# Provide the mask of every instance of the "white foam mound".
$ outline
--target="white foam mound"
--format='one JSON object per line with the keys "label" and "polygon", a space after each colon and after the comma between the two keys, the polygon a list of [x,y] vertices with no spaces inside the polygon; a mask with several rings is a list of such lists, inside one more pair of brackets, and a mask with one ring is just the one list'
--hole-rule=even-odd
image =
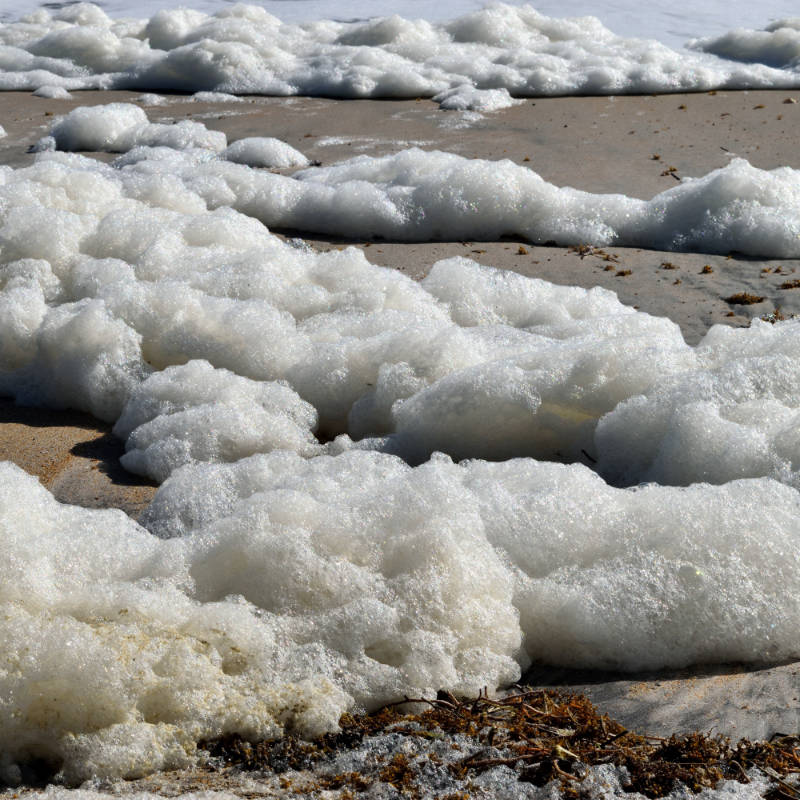
{"label": "white foam mound", "polygon": [[254,452],[268,452],[274,449],[292,450],[306,456],[314,455],[320,449],[313,435],[317,422],[316,410],[289,388],[275,382],[263,383],[240,377],[224,369],[216,370],[206,361],[192,361],[183,366],[170,367],[149,377],[132,394],[114,428],[114,434],[126,440],[126,453],[120,461],[131,472],[148,475],[162,482],[177,467],[196,462],[235,461]]}
{"label": "white foam mound", "polygon": [[600,422],[595,436],[600,459],[599,469],[610,481],[626,483],[645,481],[684,485],[701,481],[721,484],[742,477],[768,475],[800,489],[800,371],[793,365],[795,344],[800,328],[796,322],[776,327],[756,320],[744,336],[732,328],[714,327],[700,344],[698,351],[703,369],[668,378],[645,393],[622,404]]}
{"label": "white foam mound", "polygon": [[435,95],[433,99],[439,103],[440,107],[445,110],[491,112],[511,107],[522,101],[513,99],[506,88],[494,89],[478,89],[470,84],[463,84]]}
{"label": "white foam mound", "polygon": [[0,464],[0,544],[5,572],[0,593],[3,669],[0,673],[0,744],[5,775],[12,776],[14,763],[37,757],[61,767],[61,779],[74,784],[95,775],[130,777],[189,764],[198,738],[240,728],[250,735],[274,735],[286,724],[322,731],[333,726],[349,698],[320,675],[292,678],[290,667],[279,682],[271,666],[281,662],[279,620],[257,619],[252,606],[242,601],[199,603],[191,597],[185,547],[179,542],[162,543],[116,510],[92,512],[59,504],[32,478],[10,464]]}
{"label": "white foam mound", "polygon": [[60,86],[53,86],[45,84],[36,89],[33,93],[34,96],[50,99],[71,99],[72,95],[64,88]]}
{"label": "white foam mound", "polygon": [[785,167],[765,172],[739,158],[701,178],[689,178],[647,201],[622,195],[594,194],[549,183],[532,170],[509,161],[470,159],[450,153],[413,148],[383,157],[360,156],[330,167],[306,169],[291,177],[255,171],[219,160],[198,161],[195,154],[177,155],[166,164],[156,163],[147,150],[117,162],[134,172],[173,171],[191,191],[200,195],[208,207],[231,206],[269,226],[364,238],[380,237],[405,241],[496,239],[504,235],[522,236],[536,243],[611,245],[724,253],[733,252],[776,258],[800,257],[800,171]]}
{"label": "white foam mound", "polygon": [[287,143],[273,137],[248,137],[237,141],[230,145],[220,155],[230,162],[247,165],[252,167],[273,168],[307,167],[310,163],[308,158]]}
{"label": "white foam mound", "polygon": [[201,91],[193,94],[190,100],[196,102],[216,103],[223,102],[229,103],[232,102],[243,102],[243,98],[229,93],[209,91]]}
{"label": "white foam mound", "polygon": [[797,69],[800,52],[800,18],[790,18],[775,21],[762,30],[739,28],[728,32],[720,36],[693,40],[689,45],[694,49],[714,54],[722,58],[744,62],[758,63],[778,68]]}
{"label": "white foam mound", "polygon": [[154,93],[145,93],[136,98],[136,101],[146,106],[160,106],[167,105],[169,102],[167,98],[162,95]]}
{"label": "white foam mound", "polygon": [[138,105],[124,103],[112,103],[107,105],[78,107],[56,122],[51,128],[50,135],[54,140],[57,149],[67,151],[92,151],[125,152],[137,146],[168,147],[176,149],[205,148],[214,151],[223,151],[227,143],[225,133],[208,130],[202,123],[186,120],[173,124],[150,123],[145,113]]}
{"label": "white foam mound", "polygon": [[432,96],[465,84],[481,91],[507,90],[512,96],[639,93],[758,87],[800,86],[800,79],[793,65],[779,69],[759,64],[743,64],[702,53],[677,52],[656,41],[618,37],[593,17],[549,18],[528,5],[516,7],[498,3],[441,25],[393,16],[352,23],[328,21],[286,25],[257,5],[234,4],[212,15],[189,9],[160,10],[149,20],[111,19],[97,5],[80,13],[37,11],[31,18],[5,24],[0,34],[0,90],[34,89],[46,84],[66,88],[116,88],[235,94],[318,95],[341,97],[403,97]]}
{"label": "white foam mound", "polygon": [[389,455],[355,451],[335,458],[273,453],[228,465],[183,468],[162,487],[148,515],[148,525],[180,537],[159,540],[116,512],[95,512],[60,506],[31,478],[12,466],[2,466],[1,547],[13,574],[0,588],[0,637],[7,669],[0,674],[0,741],[8,765],[36,757],[60,765],[62,779],[74,783],[93,775],[129,777],[189,763],[197,740],[236,731],[247,737],[275,735],[286,727],[309,735],[329,728],[354,701],[370,707],[407,694],[430,693],[442,687],[461,693],[514,680],[530,658],[578,666],[641,667],[709,660],[758,661],[796,656],[800,611],[797,567],[784,556],[796,546],[797,491],[768,480],[733,483],[722,487],[611,489],[586,468],[525,461],[452,463],[442,456],[416,469]]}
{"label": "white foam mound", "polygon": [[[161,479],[178,465],[196,460],[229,460],[283,446],[306,453],[316,421],[323,439],[346,432],[352,440],[383,438],[375,445],[418,463],[438,448],[459,458],[531,456],[571,461],[600,454],[594,433],[600,419],[623,403],[691,373],[701,376],[716,369],[703,349],[687,348],[675,324],[624,308],[610,292],[566,288],[492,271],[461,259],[438,263],[421,284],[370,264],[357,249],[316,255],[280,242],[255,221],[228,208],[207,212],[207,205],[257,203],[261,178],[291,180],[219,161],[199,152],[162,151],[130,154],[129,165],[119,169],[73,155],[49,154],[30,168],[9,173],[0,195],[7,204],[3,228],[3,360],[0,386],[22,400],[83,408],[105,419],[115,420],[132,401],[119,434],[131,438],[128,464]],[[186,367],[140,385],[149,375],[200,358],[215,368]],[[738,361],[738,339],[716,347],[719,362]],[[248,414],[273,415],[267,432],[247,427]],[[374,169],[374,163],[359,160],[335,170]],[[148,393],[166,391],[172,405],[160,406]],[[229,391],[230,403],[210,408],[211,399]],[[634,482],[649,472],[642,467],[623,480]],[[282,380],[296,393],[266,384]],[[419,151],[406,160],[419,171]],[[213,175],[225,175],[231,183],[213,183]],[[757,328],[739,335],[755,342]],[[143,402],[153,415],[133,410]],[[768,398],[757,386],[753,398]],[[732,169],[755,173],[747,164]]]}
{"label": "white foam mound", "polygon": [[[800,570],[791,556],[798,544],[797,422],[800,373],[798,322],[711,331],[698,347],[688,347],[674,323],[624,307],[611,291],[562,287],[454,259],[438,263],[421,283],[371,263],[355,248],[318,254],[282,241],[252,217],[278,189],[305,191],[294,211],[340,213],[336,205],[370,187],[348,213],[372,214],[381,173],[398,215],[400,165],[416,180],[425,164],[448,166],[418,192],[429,192],[431,213],[453,224],[492,191],[487,164],[409,153],[397,160],[358,160],[300,181],[225,162],[209,151],[138,148],[113,166],[67,152],[43,153],[30,168],[0,171],[0,389],[23,402],[80,408],[113,422],[127,446],[126,464],[165,481],[139,527],[120,513],[62,507],[30,477],[8,464],[0,466],[0,705],[0,768],[9,776],[29,759],[47,759],[69,783],[95,776],[131,777],[189,762],[199,740],[236,731],[247,737],[330,729],[342,711],[442,689],[465,693],[515,680],[530,660],[585,667],[632,669],[730,661],[755,663],[800,657]],[[740,163],[659,197],[667,225],[703,216],[712,199],[728,210],[729,237],[789,240],[794,172],[763,173]],[[618,484],[656,480],[689,486],[612,487],[601,475]],[[531,180],[557,204],[563,190]],[[498,207],[492,225],[509,212],[499,194]],[[453,191],[437,210],[434,192]],[[498,174],[523,180],[501,163]],[[622,198],[633,211],[649,204]]]}

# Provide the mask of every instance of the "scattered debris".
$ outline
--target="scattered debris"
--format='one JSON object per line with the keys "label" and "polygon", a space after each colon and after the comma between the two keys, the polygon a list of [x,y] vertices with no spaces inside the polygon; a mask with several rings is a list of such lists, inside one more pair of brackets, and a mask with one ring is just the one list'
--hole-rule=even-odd
{"label": "scattered debris", "polygon": [[742,740],[733,745],[728,738],[697,733],[666,738],[635,734],[600,712],[584,696],[521,688],[518,693],[495,700],[482,693],[475,699],[460,700],[447,692],[440,692],[436,699],[408,698],[367,715],[343,715],[339,731],[307,743],[292,736],[252,744],[234,735],[201,745],[210,755],[208,771],[230,770],[259,771],[281,775],[286,789],[298,796],[315,796],[322,791],[344,789],[361,793],[389,784],[404,797],[421,798],[433,770],[459,794],[485,773],[501,766],[508,780],[543,786],[555,780],[562,797],[576,800],[582,796],[581,784],[594,768],[623,769],[626,776],[625,790],[659,799],[681,784],[696,793],[725,779],[749,784],[755,767],[774,783],[767,800],[796,800],[800,793],[792,776],[800,772],[800,736],[774,736],[768,743]]}
{"label": "scattered debris", "polygon": [[763,302],[765,298],[762,296],[751,294],[747,292],[740,292],[722,299],[729,304],[748,305],[757,304]]}
{"label": "scattered debris", "polygon": [[629,276],[633,273],[631,269],[623,269],[617,271],[615,277],[624,277]]}
{"label": "scattered debris", "polygon": [[524,246],[520,245],[517,252],[518,255],[528,255],[529,251]]}
{"label": "scattered debris", "polygon": [[714,272],[713,267],[707,264],[702,267],[700,274],[710,274]]}
{"label": "scattered debris", "polygon": [[593,256],[601,259],[607,262],[619,263],[619,256],[610,253],[600,248],[585,244],[569,246],[568,252],[577,254],[582,259],[588,256]]}
{"label": "scattered debris", "polygon": [[800,279],[792,279],[794,280],[787,281],[781,284],[780,289],[785,290],[800,289]]}
{"label": "scattered debris", "polygon": [[[783,321],[787,319],[793,319],[797,316],[793,314],[786,315],[781,311],[780,307],[776,307],[773,311],[764,314],[760,316],[760,320],[774,324],[779,321]],[[796,796],[800,799],[800,793]],[[800,766],[799,762],[798,766]]]}

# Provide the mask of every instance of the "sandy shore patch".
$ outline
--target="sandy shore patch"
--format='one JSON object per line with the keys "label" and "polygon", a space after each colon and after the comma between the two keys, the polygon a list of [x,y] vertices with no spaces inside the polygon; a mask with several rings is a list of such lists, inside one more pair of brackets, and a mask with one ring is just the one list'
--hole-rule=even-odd
{"label": "sandy shore patch", "polygon": [[[341,101],[313,98],[249,98],[237,103],[196,103],[185,97],[171,97],[166,105],[145,107],[152,121],[194,119],[227,134],[229,141],[248,136],[274,136],[288,143],[326,165],[357,154],[380,155],[411,147],[451,150],[465,156],[492,159],[507,158],[536,170],[548,181],[596,192],[620,192],[645,199],[683,180],[725,165],[737,154],[759,167],[800,166],[794,135],[800,111],[800,92],[756,91],[682,95],[537,99],[479,118],[439,110],[431,101]],[[615,248],[601,250],[534,246],[523,241],[422,243],[352,242],[304,236],[312,248],[323,250],[353,244],[362,248],[373,263],[390,266],[420,279],[435,261],[456,255],[564,285],[603,286],[617,292],[624,303],[678,322],[688,342],[695,344],[712,324],[747,325],[753,317],[800,313],[800,289],[783,288],[800,277],[800,266],[793,262]],[[699,729],[741,736],[758,737],[800,728],[797,665],[761,670],[691,670],[680,673],[641,676],[569,675],[553,670],[528,675],[528,684],[558,686],[585,692],[603,710],[640,729],[658,732]],[[92,507],[118,507],[137,517],[156,490],[118,467],[122,446],[104,425],[83,414],[22,409],[5,400],[0,405],[0,458],[14,461],[41,480],[59,500]],[[48,100],[17,92],[0,95],[1,121],[9,136],[0,141],[0,163],[19,167],[32,162],[27,148],[47,132],[54,118],[79,105],[137,100],[139,92],[75,92],[72,100]],[[729,299],[743,293],[763,298],[758,303],[742,304]]]}
{"label": "sandy shore patch", "polygon": [[119,464],[119,457],[124,451],[122,442],[112,435],[109,426],[84,413],[19,407],[7,399],[0,399],[0,459],[13,461],[29,473],[38,476],[41,482],[59,501],[91,508],[119,507],[135,519],[147,507],[156,489],[155,484],[125,471]]}

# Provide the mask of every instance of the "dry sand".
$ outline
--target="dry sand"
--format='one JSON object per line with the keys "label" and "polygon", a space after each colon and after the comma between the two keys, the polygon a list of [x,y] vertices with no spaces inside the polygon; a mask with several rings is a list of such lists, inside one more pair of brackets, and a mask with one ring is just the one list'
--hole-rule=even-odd
{"label": "dry sand", "polygon": [[[152,121],[196,119],[234,139],[259,135],[279,137],[325,165],[356,154],[383,155],[414,145],[489,159],[507,158],[529,166],[551,182],[595,192],[620,192],[647,199],[684,177],[704,175],[740,154],[757,167],[800,166],[794,135],[800,116],[799,92],[754,91],[680,95],[534,99],[471,122],[461,113],[440,111],[432,101],[342,101],[314,98],[249,98],[237,103],[196,103],[175,95],[166,106],[145,107]],[[487,264],[568,285],[603,286],[616,290],[622,301],[649,313],[668,316],[680,325],[688,342],[696,343],[711,324],[748,325],[751,318],[776,312],[800,314],[800,290],[779,289],[800,263],[616,248],[581,254],[567,248],[536,247],[522,241],[425,243],[353,242],[304,237],[319,250],[353,244],[364,248],[369,259],[419,278],[440,258],[461,254]],[[564,687],[586,692],[601,708],[632,727],[657,733],[701,729],[739,736],[761,737],[800,730],[800,663],[757,670],[725,666],[657,675],[625,676],[535,668],[525,678],[531,685]],[[0,458],[13,460],[35,475],[62,501],[94,507],[120,507],[135,517],[148,503],[154,488],[128,475],[117,465],[122,446],[102,424],[82,414],[21,409],[6,401],[0,404]],[[47,100],[24,93],[0,93],[0,121],[9,135],[0,141],[0,164],[23,166],[33,161],[26,148],[47,132],[55,116],[80,105],[137,100],[138,92],[75,92],[73,100]],[[722,298],[744,291],[765,296],[764,303],[732,307]],[[109,154],[89,154],[109,161]]]}

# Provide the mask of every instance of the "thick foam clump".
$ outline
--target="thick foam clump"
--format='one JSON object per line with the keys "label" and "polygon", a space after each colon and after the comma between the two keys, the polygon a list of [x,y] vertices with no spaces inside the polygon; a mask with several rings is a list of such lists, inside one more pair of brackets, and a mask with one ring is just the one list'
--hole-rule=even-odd
{"label": "thick foam clump", "polygon": [[719,56],[723,58],[743,62],[758,63],[777,68],[796,69],[800,55],[800,17],[774,21],[763,30],[754,30],[738,28],[719,36],[694,40],[689,44],[692,48]]}
{"label": "thick foam clump", "polygon": [[308,158],[285,142],[271,137],[249,137],[237,141],[232,144],[221,154],[223,158],[234,163],[243,164],[253,167],[272,168],[308,167],[310,162]]}
{"label": "thick foam clump", "polygon": [[755,320],[745,336],[735,329],[715,327],[697,347],[701,370],[670,377],[644,393],[623,403],[599,423],[595,438],[600,459],[598,468],[609,479],[620,484],[647,481],[682,485],[703,481],[719,484],[745,477],[768,475],[800,489],[800,370],[797,365],[796,342],[800,328],[796,322],[776,327]]}
{"label": "thick foam clump", "polygon": [[200,195],[209,207],[230,206],[273,227],[365,238],[379,237],[405,241],[496,239],[505,235],[518,235],[538,243],[611,245],[726,253],[733,251],[772,258],[800,257],[800,171],[785,167],[765,172],[739,158],[701,178],[687,179],[647,201],[622,195],[595,194],[549,183],[532,170],[509,161],[470,159],[441,151],[428,152],[414,148],[384,157],[360,156],[330,167],[306,169],[291,177],[254,171],[219,160],[199,159],[193,154],[171,158],[169,165],[156,162],[148,150],[117,162],[135,172],[172,171],[191,191]]}
{"label": "thick foam clump", "polygon": [[514,680],[530,659],[579,666],[626,668],[685,664],[703,660],[761,661],[797,655],[798,571],[785,556],[796,544],[797,491],[766,480],[679,489],[652,487],[637,491],[612,489],[587,468],[525,461],[452,463],[442,456],[414,469],[393,456],[363,452],[308,459],[277,451],[227,465],[188,467],[175,473],[161,489],[145,520],[153,530],[179,538],[157,539],[116,512],[94,512],[59,506],[30,476],[4,465],[0,509],[5,563],[12,565],[13,579],[3,583],[0,635],[6,660],[13,666],[0,675],[1,738],[7,775],[31,757],[48,759],[68,783],[94,776],[132,776],[188,763],[198,740],[236,731],[247,737],[275,735],[287,727],[309,735],[334,726],[339,714],[355,702],[370,708],[407,693],[468,692]]}
{"label": "thick foam clump", "polygon": [[72,95],[64,88],[60,86],[53,86],[45,84],[36,89],[33,93],[34,96],[50,99],[71,99]]}
{"label": "thick foam clump", "polygon": [[137,146],[166,147],[177,149],[202,148],[218,151],[226,149],[227,141],[224,133],[208,130],[202,123],[186,120],[173,124],[150,123],[145,113],[139,106],[123,103],[113,103],[99,106],[83,106],[75,109],[54,124],[49,134],[55,141],[56,149],[67,151],[92,151],[125,152]]}
{"label": "thick foam clump", "polygon": [[[438,263],[420,285],[391,270],[375,268],[355,249],[316,255],[280,242],[254,220],[222,206],[222,200],[245,208],[259,205],[259,180],[292,180],[212,159],[206,151],[133,151],[120,169],[75,156],[49,155],[27,169],[10,173],[0,192],[8,206],[2,230],[5,267],[3,372],[0,385],[22,400],[84,408],[105,419],[116,420],[130,402],[120,434],[130,436],[128,464],[161,480],[179,464],[200,460],[232,460],[280,446],[311,453],[315,426],[322,440],[348,434],[334,445],[342,451],[363,438],[416,464],[438,448],[458,458],[531,456],[571,461],[600,454],[594,435],[599,420],[625,402],[687,374],[713,370],[702,350],[687,347],[675,324],[624,308],[610,292],[566,288],[496,272],[459,259]],[[211,364],[166,372],[156,380],[147,376],[196,358]],[[249,414],[268,415],[268,433],[248,429]],[[376,169],[373,161],[356,160],[335,170]],[[427,160],[418,150],[405,159],[418,172]],[[720,360],[736,358],[734,343],[718,347]],[[221,392],[228,398],[213,414],[207,405]],[[470,163],[460,158],[457,168],[469,171]],[[170,403],[155,402],[163,390]]]}
{"label": "thick foam clump", "polygon": [[[0,77],[0,89],[34,89],[46,84],[66,88],[113,88],[279,95],[318,95],[340,97],[428,97],[465,85],[490,94],[495,108],[503,90],[514,96],[639,93],[798,86],[800,81],[793,65],[778,69],[760,64],[743,64],[702,53],[677,52],[656,41],[618,37],[592,16],[564,19],[547,17],[530,6],[493,5],[441,25],[394,16],[348,23],[330,21],[286,25],[259,6],[236,4],[211,15],[189,9],[160,10],[149,20],[111,19],[97,5],[76,15],[62,8],[53,15],[41,8],[21,21],[4,24],[0,44],[5,50]],[[487,103],[488,94],[468,102]]]}
{"label": "thick foam clump", "polygon": [[[424,192],[442,191],[448,175],[488,176],[488,164],[410,152],[395,160],[359,160],[297,180],[224,161],[206,149],[135,148],[111,166],[72,153],[42,153],[30,168],[0,171],[0,390],[24,402],[79,408],[116,423],[128,466],[164,481],[140,526],[115,512],[62,507],[32,479],[8,464],[0,466],[0,561],[13,571],[0,585],[0,748],[4,781],[19,776],[21,763],[44,759],[70,783],[96,776],[133,776],[190,762],[198,741],[235,732],[250,738],[331,729],[344,710],[437,691],[473,692],[515,680],[531,660],[571,666],[633,670],[705,662],[763,662],[800,656],[800,576],[795,561],[799,507],[796,473],[797,324],[791,321],[734,331],[715,327],[698,348],[687,346],[675,324],[625,307],[608,290],[561,287],[456,259],[439,262],[422,282],[371,264],[357,248],[320,253],[282,241],[255,219],[275,187],[298,189],[295,214],[325,207],[333,220],[344,197],[357,198],[363,216],[374,212],[380,173],[396,206],[377,212],[400,219],[400,166],[415,180],[426,164],[438,167]],[[742,163],[660,198],[661,209],[685,203],[667,225],[738,186],[758,221],[768,198],[791,199],[792,172],[761,173]],[[435,214],[451,221],[472,209],[463,176]],[[601,476],[622,485],[656,479],[679,484],[701,479],[722,483],[616,489]],[[561,191],[536,178],[525,178],[558,203]],[[495,170],[521,180],[506,164]]]}
{"label": "thick foam clump", "polygon": [[435,95],[433,99],[439,103],[440,107],[445,110],[491,112],[511,107],[522,101],[513,99],[506,88],[494,89],[478,89],[470,84],[462,84]]}
{"label": "thick foam clump", "polygon": [[131,472],[148,475],[162,482],[177,467],[196,462],[235,461],[254,452],[268,452],[274,449],[292,450],[306,456],[314,455],[319,449],[313,434],[317,421],[316,410],[286,386],[274,382],[262,383],[240,377],[224,369],[216,370],[206,361],[192,361],[185,365],[168,368],[151,376],[134,390],[114,428],[114,433],[126,441],[126,453],[120,461]]}
{"label": "thick foam clump", "polygon": [[[0,778],[14,784],[20,764],[35,759],[59,770],[61,779],[74,784],[95,776],[133,777],[189,764],[198,739],[237,730],[250,736],[271,736],[287,725],[320,732],[333,727],[349,700],[337,686],[308,669],[304,678],[289,666],[274,672],[282,657],[276,644],[283,636],[278,618],[256,617],[255,609],[244,601],[199,602],[191,597],[186,549],[182,543],[159,541],[118,511],[89,511],[59,504],[34,479],[8,463],[0,465],[0,547],[6,574],[0,590],[3,669],[0,673]],[[302,646],[295,648],[295,660],[302,662]]]}

